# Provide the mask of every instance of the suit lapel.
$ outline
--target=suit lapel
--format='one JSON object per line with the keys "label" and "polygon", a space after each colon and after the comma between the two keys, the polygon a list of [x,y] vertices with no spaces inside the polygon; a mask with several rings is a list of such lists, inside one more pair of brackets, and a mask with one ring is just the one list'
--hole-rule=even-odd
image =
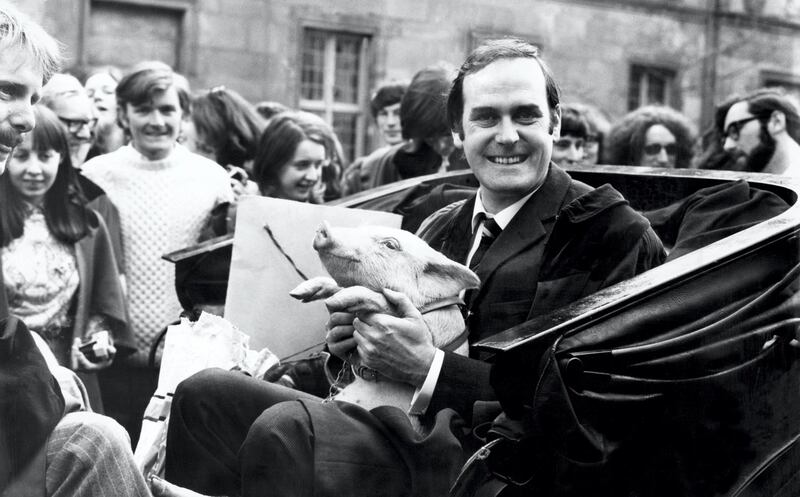
{"label": "suit lapel", "polygon": [[[551,164],[549,172],[544,184],[523,206],[490,247],[475,270],[482,283],[481,287],[471,304],[475,304],[485,292],[487,282],[501,265],[521,252],[540,242],[551,228],[561,209],[565,196],[570,185],[570,177],[560,169]],[[543,254],[544,244],[540,243],[534,252],[525,255],[540,260]],[[524,275],[534,278],[538,275]]]}
{"label": "suit lapel", "polygon": [[461,206],[459,211],[454,217],[451,226],[447,231],[443,245],[440,252],[452,260],[464,264],[467,256],[471,247],[472,238],[471,225],[471,219],[476,197],[472,196]]}

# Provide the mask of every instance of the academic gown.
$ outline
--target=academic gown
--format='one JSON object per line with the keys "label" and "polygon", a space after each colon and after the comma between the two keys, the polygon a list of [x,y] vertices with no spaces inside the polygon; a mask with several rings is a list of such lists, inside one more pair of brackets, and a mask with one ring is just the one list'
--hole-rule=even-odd
{"label": "academic gown", "polygon": [[[666,255],[661,243],[645,218],[634,211],[620,193],[607,184],[594,188],[575,180],[552,162],[544,183],[524,205],[489,248],[475,270],[481,281],[481,287],[469,298],[467,322],[471,344],[563,306],[601,289],[634,276],[662,263]],[[473,350],[468,358],[447,352],[428,413],[450,406],[470,420],[475,400],[494,400],[495,394],[490,384],[490,366]],[[465,262],[473,240],[471,220],[476,196],[440,209],[424,222],[417,234],[434,248],[455,261]]]}

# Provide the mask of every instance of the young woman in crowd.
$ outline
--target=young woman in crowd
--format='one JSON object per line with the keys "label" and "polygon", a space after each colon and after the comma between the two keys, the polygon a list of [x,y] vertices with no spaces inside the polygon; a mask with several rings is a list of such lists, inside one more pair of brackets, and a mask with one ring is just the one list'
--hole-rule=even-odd
{"label": "young woman in crowd", "polygon": [[[3,282],[11,313],[21,318],[30,329],[40,334],[47,342],[60,364],[77,371],[85,383],[95,410],[102,410],[95,372],[109,366],[116,356],[133,353],[135,345],[127,323],[125,303],[116,262],[104,221],[96,212],[86,207],[70,158],[66,130],[53,112],[41,105],[34,107],[36,126],[15,149],[7,164],[7,172],[0,177],[0,234]],[[79,348],[80,344],[93,340],[98,344],[92,350]]]}
{"label": "young woman in crowd", "polygon": [[192,151],[213,160],[227,169],[231,178],[231,185],[237,198],[242,194],[258,194],[258,188],[249,178],[258,139],[265,126],[265,121],[245,99],[236,92],[220,86],[200,93],[193,99],[190,119],[184,125],[182,132],[183,144]]}
{"label": "young woman in crowd", "polygon": [[117,107],[115,91],[118,83],[122,76],[122,71],[114,66],[105,66],[96,69],[89,74],[85,82],[84,86],[88,95],[93,101],[98,120],[94,132],[94,143],[87,156],[87,160],[98,155],[112,152],[124,145],[126,140],[123,129],[117,124]]}
{"label": "young woman in crowd", "polygon": [[[341,169],[341,147],[335,135],[329,126],[317,116],[303,112],[284,112],[272,118],[260,138],[256,152],[253,168],[253,177],[257,184],[261,195],[304,202],[319,203],[330,198],[327,189],[338,184],[338,179]],[[326,182],[326,176],[333,178]]]}

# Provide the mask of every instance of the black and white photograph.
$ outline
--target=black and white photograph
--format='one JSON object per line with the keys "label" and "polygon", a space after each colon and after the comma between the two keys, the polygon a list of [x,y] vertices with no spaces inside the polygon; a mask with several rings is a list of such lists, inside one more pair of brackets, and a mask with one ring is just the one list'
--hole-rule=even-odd
{"label": "black and white photograph", "polygon": [[0,0],[0,497],[800,497],[800,0]]}

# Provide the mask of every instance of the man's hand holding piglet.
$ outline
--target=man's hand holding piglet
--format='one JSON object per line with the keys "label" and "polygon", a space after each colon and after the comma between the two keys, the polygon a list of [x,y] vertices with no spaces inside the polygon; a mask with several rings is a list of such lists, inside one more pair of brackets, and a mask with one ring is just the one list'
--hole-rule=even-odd
{"label": "man's hand holding piglet", "polygon": [[357,345],[353,337],[354,331],[353,322],[355,318],[355,314],[348,312],[337,312],[331,311],[326,327],[327,328],[326,339],[327,346],[330,352],[341,359],[346,360],[348,355],[355,350]]}
{"label": "man's hand holding piglet", "polygon": [[434,358],[435,352],[431,334],[419,311],[415,308],[406,295],[385,288],[383,294],[395,310],[395,315],[380,313],[368,313],[356,318],[353,323],[355,329],[354,336],[361,363],[392,379],[410,384],[418,388],[423,384]]}
{"label": "man's hand holding piglet", "polygon": [[380,294],[361,287],[352,287],[341,291],[326,300],[330,316],[326,338],[330,352],[344,359],[356,347],[362,364],[392,379],[410,384],[417,387],[423,383],[433,360],[435,350],[430,332],[420,313],[405,294],[386,289]]}

